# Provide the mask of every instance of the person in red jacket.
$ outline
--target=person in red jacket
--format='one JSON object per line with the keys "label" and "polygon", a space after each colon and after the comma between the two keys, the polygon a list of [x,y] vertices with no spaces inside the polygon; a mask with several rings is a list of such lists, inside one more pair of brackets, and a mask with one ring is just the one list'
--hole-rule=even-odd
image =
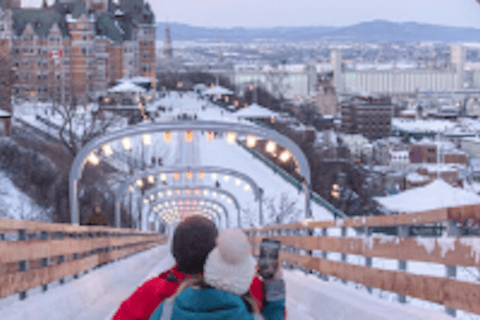
{"label": "person in red jacket", "polygon": [[[214,223],[207,218],[196,215],[184,219],[177,227],[173,236],[171,251],[176,261],[176,265],[157,276],[147,281],[138,287],[127,299],[123,301],[118,309],[112,318],[114,320],[148,320],[158,306],[167,298],[173,295],[182,281],[190,276],[203,273],[203,267],[208,254],[215,248],[218,231]],[[250,288],[250,292],[252,296],[256,301],[260,309],[263,310],[264,293],[263,288],[263,283],[259,278],[255,277],[252,282]]]}

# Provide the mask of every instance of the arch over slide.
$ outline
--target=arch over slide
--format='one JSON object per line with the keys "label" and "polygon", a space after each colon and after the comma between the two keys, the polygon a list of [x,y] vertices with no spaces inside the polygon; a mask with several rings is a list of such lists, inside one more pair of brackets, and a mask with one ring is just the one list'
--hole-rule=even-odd
{"label": "arch over slide", "polygon": [[[153,211],[154,205],[164,205],[168,202],[168,207],[177,207],[181,206],[177,203],[175,204],[171,204],[172,202],[185,201],[191,201],[192,205],[190,206],[196,206],[192,203],[197,200],[197,206],[207,206],[210,208],[213,208],[218,213],[219,217],[222,212],[225,217],[225,227],[230,229],[229,216],[228,211],[223,204],[218,201],[210,199],[196,199],[191,197],[185,196],[176,196],[169,199],[165,199],[159,200],[158,199],[150,204],[150,213]],[[204,204],[200,203],[204,201]],[[214,204],[209,206],[209,204]],[[215,207],[217,205],[218,209]]]}
{"label": "arch over slide", "polygon": [[[135,182],[139,179],[143,179],[153,175],[155,183],[160,181],[159,175],[164,174],[181,173],[192,172],[192,174],[198,174],[202,172],[205,174],[220,174],[235,177],[246,183],[251,188],[254,193],[255,199],[259,205],[259,217],[260,225],[263,225],[262,202],[263,191],[251,177],[239,171],[229,168],[213,166],[171,166],[167,167],[163,167],[139,171],[130,177],[117,188],[115,192],[115,226],[120,229],[121,225],[120,212],[121,202],[121,198],[123,194],[129,187],[136,188]],[[176,188],[176,185],[170,185],[171,188]]]}
{"label": "arch over slide", "polygon": [[[145,204],[152,201],[159,200],[167,200],[174,199],[174,195],[177,190],[183,191],[182,193],[186,196],[190,197],[197,200],[213,200],[212,197],[216,197],[213,193],[215,192],[222,195],[225,200],[231,199],[235,206],[237,210],[237,222],[238,226],[241,226],[241,221],[240,214],[241,208],[239,203],[237,199],[234,195],[227,191],[223,189],[218,188],[209,186],[198,185],[194,186],[186,185],[179,186],[176,185],[172,186],[159,186],[151,189],[145,193],[144,197]],[[184,190],[189,190],[190,194],[186,194]],[[195,190],[199,190],[199,195],[195,194]],[[202,191],[208,191],[209,193],[206,199],[207,195]],[[166,194],[169,190],[172,194],[170,195]],[[210,197],[210,192],[212,193]]]}
{"label": "arch over slide", "polygon": [[[85,145],[78,153],[74,160],[70,171],[69,180],[69,190],[71,219],[71,223],[75,225],[79,225],[78,190],[78,182],[82,175],[82,169],[89,155],[99,161],[95,153],[110,142],[127,137],[169,131],[194,130],[222,132],[231,132],[236,134],[233,138],[234,142],[237,135],[252,135],[261,137],[272,141],[288,150],[294,156],[304,182],[305,210],[305,218],[311,218],[310,203],[310,192],[309,190],[311,181],[310,168],[306,157],[301,150],[292,140],[276,131],[264,127],[230,122],[208,121],[169,121],[171,122],[144,123],[129,127],[97,137]],[[114,152],[110,148],[109,152]]]}

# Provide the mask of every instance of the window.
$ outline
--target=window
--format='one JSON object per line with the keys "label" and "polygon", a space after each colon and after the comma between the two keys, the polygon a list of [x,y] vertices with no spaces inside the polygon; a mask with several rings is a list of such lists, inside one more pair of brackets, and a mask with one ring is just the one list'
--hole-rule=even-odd
{"label": "window", "polygon": [[81,51],[82,55],[87,55],[87,49],[83,47],[82,46]]}
{"label": "window", "polygon": [[143,58],[147,59],[151,57],[151,55],[150,51],[143,51]]}
{"label": "window", "polygon": [[28,81],[29,79],[29,74],[30,73],[26,72],[24,74],[24,79]]}

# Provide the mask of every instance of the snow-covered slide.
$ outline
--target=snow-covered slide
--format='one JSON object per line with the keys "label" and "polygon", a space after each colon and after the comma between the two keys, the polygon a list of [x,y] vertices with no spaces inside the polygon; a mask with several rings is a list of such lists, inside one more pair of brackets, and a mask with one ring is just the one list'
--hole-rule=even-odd
{"label": "snow-covered slide", "polygon": [[[57,286],[44,293],[38,293],[30,296],[25,300],[19,301],[17,296],[11,298],[0,303],[0,312],[2,319],[17,320],[23,319],[48,320],[72,319],[81,320],[110,319],[121,302],[132,293],[139,284],[173,266],[174,261],[169,252],[169,245],[162,245],[122,260],[102,267],[62,286]],[[452,319],[444,313],[421,309],[410,306],[393,303],[374,297],[362,291],[347,287],[339,283],[325,282],[312,275],[306,275],[298,271],[284,270],[284,276],[287,286],[287,311],[289,320],[364,320],[401,320],[405,319],[414,320],[426,320],[430,319],[441,320]]]}

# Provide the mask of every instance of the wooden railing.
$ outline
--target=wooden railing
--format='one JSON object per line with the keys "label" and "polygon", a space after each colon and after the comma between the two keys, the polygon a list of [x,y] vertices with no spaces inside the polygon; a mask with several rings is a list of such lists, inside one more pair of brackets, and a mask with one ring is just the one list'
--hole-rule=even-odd
{"label": "wooden railing", "polygon": [[64,278],[73,275],[76,279],[80,273],[104,264],[153,247],[166,242],[166,237],[160,234],[151,232],[143,232],[131,229],[119,229],[96,226],[75,226],[67,224],[55,224],[4,219],[0,219],[0,299],[19,292],[21,300],[26,297],[26,291],[36,287],[43,286],[44,291],[48,289],[48,284],[58,280],[62,283]]}
{"label": "wooden railing", "polygon": [[[365,285],[368,289],[375,288],[397,293],[401,302],[405,302],[405,295],[444,305],[448,314],[455,315],[455,308],[480,315],[480,283],[474,281],[468,282],[456,279],[457,266],[480,268],[480,237],[461,236],[461,223],[470,219],[478,220],[480,216],[480,205],[473,205],[416,213],[376,217],[364,217],[349,219],[326,221],[308,221],[278,226],[271,226],[247,230],[255,255],[259,253],[258,245],[264,237],[281,241],[282,245],[280,259],[287,264],[319,273],[325,280],[329,276]],[[407,273],[407,261],[430,262],[445,265],[445,277],[439,277]],[[446,233],[441,237],[410,237],[409,229],[415,226],[433,225],[445,225]],[[398,260],[398,270],[386,270],[372,267],[372,258],[385,258]],[[397,227],[397,235],[389,236],[378,233],[372,234],[373,227]],[[347,264],[347,254],[365,256],[365,265]],[[341,261],[328,260],[328,253],[341,253]],[[340,235],[335,236],[327,235],[335,229],[341,228]],[[348,236],[347,228],[355,228],[356,236]]]}

